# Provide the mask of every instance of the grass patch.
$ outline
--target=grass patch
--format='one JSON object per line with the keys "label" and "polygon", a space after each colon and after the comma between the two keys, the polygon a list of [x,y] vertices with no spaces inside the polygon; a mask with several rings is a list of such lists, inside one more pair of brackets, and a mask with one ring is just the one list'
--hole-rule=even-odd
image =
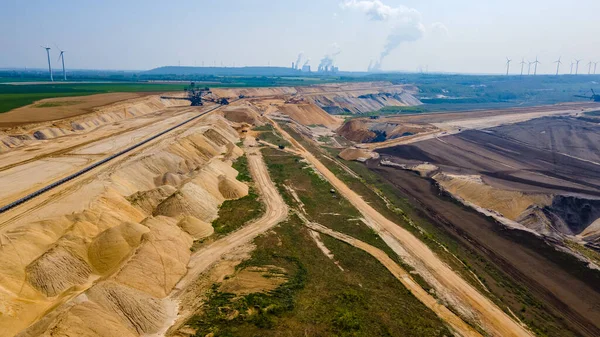
{"label": "grass patch", "polygon": [[292,215],[289,220],[254,241],[257,247],[250,259],[238,267],[259,266],[276,266],[286,269],[288,281],[269,293],[257,293],[241,296],[220,292],[218,285],[214,286],[200,314],[189,320],[187,324],[197,329],[196,336],[205,336],[211,332],[216,336],[421,336],[451,336],[450,332],[443,322],[420,302],[374,258],[362,251],[329,237],[321,236],[324,242],[345,270],[344,273],[319,250],[298,217]]}
{"label": "grass patch", "polygon": [[288,204],[298,209],[298,204],[285,186],[292,187],[296,192],[309,218],[313,221],[337,231],[351,236],[383,250],[392,258],[399,262],[399,257],[388,247],[378,235],[360,220],[362,216],[347,200],[336,193],[331,193],[332,185],[312,170],[310,166],[297,156],[270,148],[264,148],[262,152],[268,167],[271,178]]}
{"label": "grass patch", "polygon": [[257,218],[264,213],[264,206],[262,202],[260,202],[258,194],[254,191],[251,187],[248,195],[239,199],[233,200],[225,200],[219,209],[218,217],[212,224],[216,234],[223,236],[241,227],[249,221]]}
{"label": "grass patch", "polygon": [[282,135],[273,128],[271,124],[268,124],[252,129],[256,131],[261,131],[259,136],[257,136],[257,139],[276,145],[290,146],[291,144],[284,139]]}
{"label": "grass patch", "polygon": [[248,165],[248,161],[246,156],[245,154],[237,158],[235,162],[233,162],[232,167],[233,168],[238,171],[237,180],[245,182],[249,182],[253,180],[252,179],[249,169]]}

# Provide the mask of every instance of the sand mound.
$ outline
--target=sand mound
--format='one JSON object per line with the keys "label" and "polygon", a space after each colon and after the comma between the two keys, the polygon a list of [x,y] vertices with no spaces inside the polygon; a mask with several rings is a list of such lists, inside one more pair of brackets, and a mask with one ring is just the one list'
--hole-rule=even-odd
{"label": "sand mound", "polygon": [[138,332],[138,334],[151,333],[155,333],[164,323],[167,317],[162,305],[162,301],[152,297],[141,291],[127,287],[111,281],[106,281],[98,284],[88,290],[86,294],[88,298],[101,306],[106,311],[112,313],[120,318],[122,324]]}
{"label": "sand mound", "polygon": [[182,175],[170,172],[166,172],[161,178],[156,181],[157,185],[164,185],[179,186],[184,178]]}
{"label": "sand mound", "polygon": [[115,276],[114,280],[133,288],[144,291],[156,297],[165,297],[187,271],[187,265],[190,255],[190,248],[193,242],[192,238],[178,227],[174,219],[164,217],[146,218],[143,224],[151,230],[143,236],[142,243],[135,253]]}
{"label": "sand mound", "polygon": [[104,273],[120,265],[124,258],[130,255],[133,249],[140,245],[143,234],[149,232],[148,228],[140,224],[130,222],[126,222],[118,226],[109,229],[103,232],[93,240],[89,247],[88,254],[89,260],[93,267],[100,273]]}
{"label": "sand mound", "polygon": [[346,148],[341,152],[339,153],[339,157],[343,159],[348,161],[357,160],[363,161],[372,158],[372,153],[370,153],[364,150],[355,148]]}
{"label": "sand mound", "polygon": [[252,125],[256,125],[259,119],[259,114],[253,106],[246,102],[246,104],[238,106],[234,105],[226,107],[224,113],[224,117],[228,120],[237,123],[246,123]]}
{"label": "sand mound", "polygon": [[209,236],[214,233],[214,229],[211,224],[200,220],[194,217],[190,216],[186,216],[179,221],[178,225],[181,229],[187,233],[195,239],[201,239]]}
{"label": "sand mound", "polygon": [[313,104],[287,104],[281,107],[280,106],[280,111],[299,123],[306,126],[313,125],[322,125],[332,129],[338,128],[341,124],[341,120],[333,117],[324,110]]}
{"label": "sand mound", "polygon": [[238,199],[247,195],[249,189],[247,185],[241,182],[223,175],[219,177],[219,181],[218,188],[222,196],[226,199]]}
{"label": "sand mound", "polygon": [[347,122],[340,128],[336,131],[342,136],[349,140],[356,142],[363,143],[369,142],[377,137],[376,133],[370,130],[368,125],[365,121],[357,119],[352,119]]}
{"label": "sand mound", "polygon": [[478,177],[441,174],[439,174],[434,177],[442,187],[451,193],[465,200],[481,207],[499,212],[505,217],[511,220],[515,220],[527,209],[533,205],[549,205],[552,201],[552,196],[541,194],[529,194],[516,191],[497,189],[483,183]]}
{"label": "sand mound", "polygon": [[140,336],[125,326],[119,318],[105,311],[98,305],[92,302],[84,302],[75,305],[65,312],[58,316],[52,324],[41,334],[34,331],[28,332],[18,335],[20,337],[31,337],[35,336],[46,337],[66,336],[89,337],[104,337],[108,336],[131,337]]}
{"label": "sand mound", "polygon": [[143,210],[148,214],[152,214],[155,208],[163,201],[178,190],[174,187],[169,185],[164,185],[155,189],[144,191],[137,192],[127,198],[131,203],[133,205]]}
{"label": "sand mound", "polygon": [[92,271],[89,265],[82,259],[69,251],[63,247],[58,246],[48,251],[41,256],[26,267],[27,278],[29,283],[35,288],[50,297],[56,296],[72,286],[84,283],[91,274]]}
{"label": "sand mound", "polygon": [[153,215],[162,215],[175,218],[180,218],[186,216],[193,216],[204,221],[211,222],[218,217],[218,207],[220,203],[214,196],[201,187],[191,182],[184,185],[178,192],[174,193],[158,205]]}

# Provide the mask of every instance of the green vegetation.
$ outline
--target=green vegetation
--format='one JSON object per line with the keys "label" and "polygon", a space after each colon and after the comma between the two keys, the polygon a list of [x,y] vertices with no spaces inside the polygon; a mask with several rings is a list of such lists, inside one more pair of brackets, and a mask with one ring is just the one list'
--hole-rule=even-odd
{"label": "green vegetation", "polygon": [[[574,333],[539,300],[522,284],[507,274],[494,263],[478,252],[465,245],[456,237],[442,228],[433,224],[427,216],[413,207],[408,199],[401,195],[399,191],[378,175],[367,168],[364,164],[352,161],[345,161],[334,158],[340,150],[327,148],[323,150],[290,129],[285,127],[290,134],[317,157],[335,174],[372,206],[389,219],[402,226],[429,246],[434,252],[482,293],[484,293],[502,309],[510,315],[515,314],[524,322],[539,336],[574,336]],[[359,179],[345,171],[340,165],[342,163],[360,177]],[[552,250],[551,246],[548,251]]]}
{"label": "green vegetation", "polygon": [[177,91],[181,91],[186,84],[165,84],[143,83],[72,83],[68,84],[35,84],[13,85],[0,84],[0,113],[5,112],[23,106],[31,104],[36,101],[47,98],[62,97],[83,96],[102,93],[119,92],[154,92]]}
{"label": "green vegetation", "polygon": [[[256,192],[253,187],[250,187],[248,195],[238,199],[232,200],[227,200],[223,202],[219,209],[218,217],[212,224],[216,234],[221,236],[229,233],[241,227],[249,221],[259,218],[265,212],[264,204],[259,200],[259,196]],[[249,171],[247,157],[244,155],[237,158],[232,167],[238,171],[237,180],[249,182],[253,181]]]}
{"label": "green vegetation", "polygon": [[238,171],[238,174],[236,178],[237,180],[245,182],[249,182],[253,180],[252,179],[248,166],[248,161],[246,156],[245,154],[239,157],[233,162],[232,167],[233,168]]}
{"label": "green vegetation", "polygon": [[262,202],[260,202],[259,197],[253,188],[250,188],[248,195],[239,199],[231,200],[225,200],[219,209],[218,218],[212,222],[216,234],[223,235],[227,234],[241,227],[248,222],[261,216],[264,212],[264,206]]}
{"label": "green vegetation", "polygon": [[374,258],[360,250],[326,236],[321,236],[324,243],[332,252],[342,268],[343,272],[321,252],[298,217],[292,215],[289,220],[254,241],[257,248],[250,259],[240,264],[239,269],[252,266],[276,266],[286,270],[287,281],[274,290],[267,293],[256,293],[240,296],[221,292],[216,284],[209,294],[209,298],[199,314],[186,323],[197,330],[196,336],[205,336],[212,332],[214,337],[225,336],[420,336],[451,336],[450,330],[436,316],[420,302]]}
{"label": "green vegetation", "polygon": [[422,113],[431,112],[431,110],[422,106],[385,106],[379,110],[369,113],[360,116],[374,116],[390,114],[415,114]]}
{"label": "green vegetation", "polygon": [[289,142],[286,141],[281,134],[274,129],[269,123],[259,127],[254,128],[255,131],[261,131],[260,135],[256,138],[271,144],[276,145],[290,146]]}
{"label": "green vegetation", "polygon": [[[271,178],[275,183],[287,203],[296,208],[302,207],[311,220],[337,231],[351,236],[383,250],[392,258],[399,262],[398,257],[383,241],[376,233],[360,221],[361,215],[347,200],[336,193],[331,193],[332,185],[320,176],[305,162],[298,157],[275,149],[265,148],[262,152],[268,167]],[[286,186],[294,189],[302,205],[297,202]]]}

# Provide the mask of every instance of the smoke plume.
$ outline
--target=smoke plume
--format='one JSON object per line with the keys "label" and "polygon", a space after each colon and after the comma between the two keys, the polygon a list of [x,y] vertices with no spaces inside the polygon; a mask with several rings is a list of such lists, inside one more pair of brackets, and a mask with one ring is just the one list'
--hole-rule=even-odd
{"label": "smoke plume", "polygon": [[295,69],[299,69],[300,65],[300,61],[301,63],[303,56],[304,58],[304,53],[302,52],[300,52],[297,57],[295,64]]}
{"label": "smoke plume", "polygon": [[336,42],[332,46],[333,52],[329,54],[327,54],[322,58],[318,67],[318,71],[326,71],[331,70],[334,65],[335,59],[335,57],[341,53],[341,52],[340,48]]}
{"label": "smoke plume", "polygon": [[[393,51],[403,43],[416,41],[422,38],[425,34],[426,29],[422,22],[421,14],[415,9],[404,6],[392,7],[379,0],[346,0],[340,5],[344,9],[348,9],[357,10],[363,13],[372,21],[387,22],[390,27],[390,31],[387,37],[386,43],[377,61],[370,61],[369,70],[379,70],[384,59]],[[436,23],[436,28],[440,28],[444,24]]]}

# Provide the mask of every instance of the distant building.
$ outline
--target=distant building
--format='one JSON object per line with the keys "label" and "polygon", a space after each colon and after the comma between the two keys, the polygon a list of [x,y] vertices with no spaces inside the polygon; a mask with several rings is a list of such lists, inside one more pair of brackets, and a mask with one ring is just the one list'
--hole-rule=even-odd
{"label": "distant building", "polygon": [[304,65],[302,68],[302,72],[311,72],[311,70],[310,65]]}

